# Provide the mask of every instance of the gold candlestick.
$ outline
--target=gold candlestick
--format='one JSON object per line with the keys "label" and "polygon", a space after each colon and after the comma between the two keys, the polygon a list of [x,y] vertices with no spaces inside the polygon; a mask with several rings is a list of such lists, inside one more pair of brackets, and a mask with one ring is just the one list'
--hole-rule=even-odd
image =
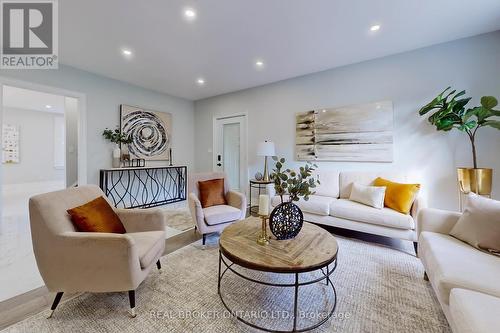
{"label": "gold candlestick", "polygon": [[259,245],[268,245],[269,243],[268,237],[267,234],[267,227],[266,222],[269,217],[269,215],[259,215],[262,221],[261,233],[256,240]]}

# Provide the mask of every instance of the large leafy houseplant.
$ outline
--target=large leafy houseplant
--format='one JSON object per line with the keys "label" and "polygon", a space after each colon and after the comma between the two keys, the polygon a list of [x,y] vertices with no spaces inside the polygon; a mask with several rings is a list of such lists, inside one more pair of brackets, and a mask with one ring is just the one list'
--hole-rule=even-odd
{"label": "large leafy houseplant", "polygon": [[279,158],[273,155],[273,159],[276,163],[274,168],[270,176],[274,184],[276,194],[280,196],[282,204],[284,202],[283,198],[286,193],[290,196],[288,198],[289,202],[298,201],[302,197],[307,201],[310,195],[315,194],[312,190],[320,183],[319,180],[315,179],[312,173],[318,166],[307,161],[305,166],[301,166],[298,171],[293,170],[288,168],[284,169],[285,159],[283,158]]}
{"label": "large leafy houseplant", "polygon": [[456,90],[449,91],[452,87],[448,87],[430,102],[419,110],[419,114],[422,116],[431,112],[428,121],[440,131],[448,131],[456,129],[467,134],[471,143],[473,163],[474,169],[477,169],[477,157],[475,140],[477,132],[481,128],[489,126],[500,130],[500,120],[495,117],[500,117],[500,110],[493,109],[498,105],[497,99],[492,96],[483,96],[480,102],[480,106],[469,108],[465,107],[471,99],[470,97],[462,97],[467,92],[463,91],[456,93]]}

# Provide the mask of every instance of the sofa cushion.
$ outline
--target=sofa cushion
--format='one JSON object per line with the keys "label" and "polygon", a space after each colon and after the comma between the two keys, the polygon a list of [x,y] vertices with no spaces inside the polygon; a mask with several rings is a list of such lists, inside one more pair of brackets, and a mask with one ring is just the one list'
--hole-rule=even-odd
{"label": "sofa cushion", "polygon": [[405,214],[409,214],[412,207],[413,203],[417,197],[420,189],[420,184],[406,184],[394,182],[380,177],[374,180],[374,186],[385,186],[386,188],[384,204],[386,208],[387,207],[397,211]]}
{"label": "sofa cushion", "polygon": [[408,178],[404,175],[394,172],[386,171],[388,172],[374,172],[350,171],[348,172],[341,172],[339,178],[339,197],[343,199],[348,199],[351,192],[351,188],[353,183],[357,183],[362,185],[373,186],[374,180],[378,177],[382,177],[388,179],[392,181],[401,182],[406,182]]}
{"label": "sofa cushion", "polygon": [[[337,199],[331,197],[315,195],[310,195],[308,201],[306,201],[301,198],[298,202],[293,202],[304,212],[319,215],[328,216],[330,211],[330,207],[331,203],[337,200]],[[275,207],[281,203],[280,196],[275,196],[272,200],[272,206]],[[284,201],[288,200],[288,196],[284,196]]]}
{"label": "sofa cushion", "polygon": [[142,269],[149,267],[158,257],[162,255],[165,243],[165,233],[162,231],[149,231],[147,232],[143,232],[129,233],[125,234],[129,236],[134,240],[136,248],[137,248],[139,257],[140,265]]}
{"label": "sofa cushion", "polygon": [[315,188],[313,190],[315,193],[315,195],[332,197],[333,198],[339,198],[339,172],[337,171],[316,170],[314,175],[321,183]]}
{"label": "sofa cushion", "polygon": [[471,193],[468,197],[464,212],[450,232],[450,235],[467,243],[481,250],[500,256],[500,202]]}
{"label": "sofa cushion", "polygon": [[355,183],[352,186],[352,190],[350,195],[349,200],[364,204],[381,210],[384,206],[385,190],[387,189],[384,187],[372,186],[368,186]]}
{"label": "sofa cushion", "polygon": [[449,297],[451,289],[456,288],[461,288],[486,293],[500,298],[500,285],[497,280],[500,275],[500,258],[483,252],[449,235],[423,231],[420,235],[419,240],[419,256],[424,264],[425,268],[430,280],[433,284],[439,297],[445,304],[449,304]]}
{"label": "sofa cushion", "polygon": [[477,332],[486,333],[494,333],[499,331],[500,325],[500,298],[473,291],[456,288],[451,291],[450,298],[450,303],[449,310],[452,323],[455,333],[473,333]]}
{"label": "sofa cushion", "polygon": [[205,208],[203,210],[206,224],[211,226],[229,222],[239,220],[241,215],[241,211],[234,207],[227,205],[216,205],[218,206],[213,206]]}
{"label": "sofa cushion", "polygon": [[339,199],[331,203],[330,210],[330,215],[336,217],[361,222],[379,225],[401,229],[415,229],[414,219],[409,215],[403,214],[387,208],[378,209],[345,199]]}

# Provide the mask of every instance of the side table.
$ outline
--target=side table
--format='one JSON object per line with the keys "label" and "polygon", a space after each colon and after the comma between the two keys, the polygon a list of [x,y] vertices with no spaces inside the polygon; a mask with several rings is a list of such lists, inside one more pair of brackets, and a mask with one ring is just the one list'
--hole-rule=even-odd
{"label": "side table", "polygon": [[268,181],[250,180],[249,183],[249,211],[250,215],[255,216],[259,215],[258,214],[258,205],[252,205],[252,190],[254,189],[258,190],[258,195],[262,194],[262,190],[265,190],[267,185],[272,184],[273,184],[273,181]]}

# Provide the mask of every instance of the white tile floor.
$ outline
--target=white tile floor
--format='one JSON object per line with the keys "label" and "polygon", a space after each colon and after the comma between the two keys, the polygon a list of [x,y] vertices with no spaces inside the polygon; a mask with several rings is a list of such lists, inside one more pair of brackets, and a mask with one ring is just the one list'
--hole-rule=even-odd
{"label": "white tile floor", "polygon": [[1,301],[37,288],[43,286],[43,282],[37,268],[32,248],[31,238],[28,213],[28,201],[29,197],[41,193],[62,189],[65,184],[61,181],[55,181],[53,182],[45,182],[24,184],[4,185],[2,191],[2,208],[0,224],[0,287],[0,301]]}

